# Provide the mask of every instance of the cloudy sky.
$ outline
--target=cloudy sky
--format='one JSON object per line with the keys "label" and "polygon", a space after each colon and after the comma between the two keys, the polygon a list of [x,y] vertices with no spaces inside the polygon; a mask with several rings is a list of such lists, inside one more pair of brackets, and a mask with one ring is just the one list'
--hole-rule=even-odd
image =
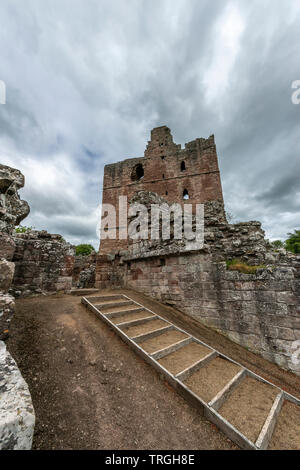
{"label": "cloudy sky", "polygon": [[90,242],[97,246],[96,230],[104,164],[142,155],[151,129],[166,124],[171,128],[175,142],[183,144],[198,137],[207,137],[214,132],[217,145],[226,207],[236,221],[261,220],[268,238],[284,238],[287,232],[300,227],[300,106],[291,102],[291,83],[300,78],[300,4],[297,0],[81,0],[0,0],[0,80],[5,81],[7,89],[6,104],[0,106],[0,162],[21,169],[26,177],[26,187],[20,194],[31,205],[31,215],[22,223],[63,235],[73,243]]}

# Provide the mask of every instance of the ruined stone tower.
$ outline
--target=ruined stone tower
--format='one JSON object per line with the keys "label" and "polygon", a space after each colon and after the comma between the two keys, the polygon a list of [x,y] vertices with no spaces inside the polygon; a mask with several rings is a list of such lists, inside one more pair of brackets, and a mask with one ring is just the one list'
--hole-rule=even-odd
{"label": "ruined stone tower", "polygon": [[[127,196],[128,202],[137,191],[151,191],[163,197],[170,203],[204,203],[210,201],[219,201],[223,206],[223,196],[215,142],[213,134],[207,139],[199,138],[186,144],[184,148],[174,143],[170,130],[166,125],[151,130],[151,138],[145,150],[144,157],[129,159],[114,164],[106,165],[104,170],[103,193],[103,204],[112,204],[117,210],[117,222],[119,218],[118,207],[119,196]],[[102,240],[100,247],[100,254],[114,253],[127,248],[127,240],[119,240],[119,225],[116,229],[117,235],[116,240]]]}

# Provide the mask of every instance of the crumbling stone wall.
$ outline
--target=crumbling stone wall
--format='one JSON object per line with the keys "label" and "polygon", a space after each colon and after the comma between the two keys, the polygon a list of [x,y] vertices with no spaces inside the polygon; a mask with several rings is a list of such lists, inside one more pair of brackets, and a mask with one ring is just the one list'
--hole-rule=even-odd
{"label": "crumbling stone wall", "polygon": [[18,192],[24,185],[24,177],[19,170],[0,164],[0,341],[8,338],[10,323],[15,309],[14,298],[8,292],[11,285],[14,273],[14,264],[11,262],[15,248],[15,243],[12,236],[15,225],[19,224],[28,214],[30,209],[28,203],[20,199]]}
{"label": "crumbling stone wall", "polygon": [[15,310],[14,298],[8,294],[14,275],[14,265],[11,261],[15,249],[15,245],[12,235],[15,225],[20,223],[29,213],[29,206],[25,201],[21,201],[17,190],[24,186],[24,176],[17,170],[0,164],[0,392],[1,396],[0,403],[0,450],[27,450],[31,448],[35,422],[35,415],[29,390],[15,362],[7,350],[4,341],[8,337],[11,319]]}
{"label": "crumbling stone wall", "polygon": [[95,278],[96,256],[96,252],[95,252],[88,256],[79,255],[81,256],[75,256],[72,277],[73,286],[79,288],[93,288],[95,284]]}
{"label": "crumbling stone wall", "polygon": [[0,260],[0,341],[6,340],[9,335],[10,323],[13,316],[15,310],[15,306],[14,299],[8,292],[12,282],[14,274],[14,264],[4,259]]}
{"label": "crumbling stone wall", "polygon": [[15,273],[13,283],[12,290],[16,296],[24,295],[37,294],[44,292],[63,291],[70,290],[72,286],[72,278],[74,262],[74,247],[68,243],[65,242],[61,235],[51,234],[45,231],[31,231],[24,233],[19,233],[14,235],[14,239],[16,248],[13,257],[13,261],[15,264]]}

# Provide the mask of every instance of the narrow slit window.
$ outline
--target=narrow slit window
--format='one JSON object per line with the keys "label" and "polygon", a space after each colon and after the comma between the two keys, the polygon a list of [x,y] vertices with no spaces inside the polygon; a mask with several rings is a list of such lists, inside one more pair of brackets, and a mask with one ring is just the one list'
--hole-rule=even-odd
{"label": "narrow slit window", "polygon": [[183,199],[186,200],[190,199],[189,193],[187,189],[184,189],[183,194]]}
{"label": "narrow slit window", "polygon": [[181,171],[185,171],[186,169],[185,161],[182,161],[181,164]]}

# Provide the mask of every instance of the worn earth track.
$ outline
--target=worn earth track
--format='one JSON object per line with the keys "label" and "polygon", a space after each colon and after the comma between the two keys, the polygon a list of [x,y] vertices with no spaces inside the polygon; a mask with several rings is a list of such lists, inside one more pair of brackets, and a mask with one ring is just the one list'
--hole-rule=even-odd
{"label": "worn earth track", "polygon": [[123,343],[121,339],[81,305],[80,298],[66,294],[17,300],[17,311],[13,320],[8,346],[30,388],[37,418],[33,445],[34,449],[224,449],[237,449],[230,441],[182,398],[148,365]]}

